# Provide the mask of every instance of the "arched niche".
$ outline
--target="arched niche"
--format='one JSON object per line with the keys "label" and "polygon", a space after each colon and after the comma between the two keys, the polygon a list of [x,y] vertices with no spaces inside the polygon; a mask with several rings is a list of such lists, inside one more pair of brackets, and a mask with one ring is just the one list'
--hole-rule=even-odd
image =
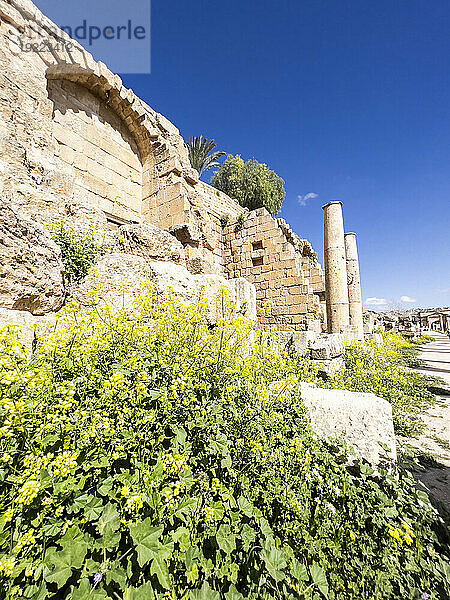
{"label": "arched niche", "polygon": [[76,200],[92,205],[104,211],[113,220],[117,218],[117,222],[141,220],[144,183],[147,190],[156,176],[151,132],[142,124],[143,116],[132,109],[132,97],[124,97],[123,87],[116,89],[103,77],[88,69],[75,65],[58,64],[50,66],[47,71],[48,96],[52,103],[52,125],[56,148],[57,159],[65,170],[73,175],[73,195]]}

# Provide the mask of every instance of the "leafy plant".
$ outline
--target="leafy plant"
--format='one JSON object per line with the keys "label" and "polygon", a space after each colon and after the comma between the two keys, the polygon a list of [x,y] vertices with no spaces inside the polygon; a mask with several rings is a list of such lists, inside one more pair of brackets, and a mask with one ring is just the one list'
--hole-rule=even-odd
{"label": "leafy plant", "polygon": [[310,430],[298,390],[300,378],[316,382],[316,372],[309,362],[276,350],[222,299],[223,317],[215,329],[208,328],[205,299],[187,308],[173,298],[160,305],[151,290],[140,298],[135,313],[114,312],[106,308],[87,314],[67,305],[57,330],[42,339],[35,353],[28,358],[12,327],[0,331],[0,598],[95,600],[105,599],[254,600],[419,598],[423,592],[432,600],[443,599],[448,591],[449,561],[444,527],[424,492],[417,489],[409,473],[375,471],[367,465],[349,467],[344,446],[318,439]]}
{"label": "leafy plant", "polygon": [[220,219],[221,225],[223,228],[226,227],[229,222],[229,215],[227,214],[223,214],[225,215],[221,215]]}
{"label": "leafy plant", "polygon": [[198,171],[200,175],[205,171],[220,166],[218,159],[225,155],[226,153],[222,151],[212,152],[216,146],[214,140],[209,140],[200,136],[195,137],[191,137],[189,142],[188,149],[191,166]]}
{"label": "leafy plant", "polygon": [[238,217],[236,221],[235,228],[235,232],[241,231],[243,228],[245,221],[245,214],[243,213],[241,213]]}
{"label": "leafy plant", "polygon": [[86,276],[90,267],[94,265],[99,256],[106,254],[110,247],[107,243],[98,241],[95,230],[92,226],[88,232],[83,232],[67,226],[63,221],[56,221],[48,226],[49,231],[52,238],[61,249],[63,262],[66,276],[69,282],[75,282],[79,281]]}
{"label": "leafy plant", "polygon": [[429,389],[437,383],[438,379],[411,371],[406,368],[410,363],[410,357],[408,353],[413,345],[397,334],[383,331],[383,344],[379,346],[375,342],[369,341],[363,344],[356,343],[347,347],[344,357],[345,365],[343,370],[336,375],[332,381],[327,383],[328,387],[364,392],[370,392],[389,401],[392,405],[394,424],[397,433],[408,435],[413,435],[420,432],[422,424],[420,414],[435,402],[435,396]]}
{"label": "leafy plant", "polygon": [[228,155],[224,162],[214,174],[210,184],[234,198],[242,205],[250,210],[264,207],[272,214],[276,214],[281,208],[285,196],[284,181],[264,164],[260,163],[253,159],[246,162],[238,155],[234,156]]}

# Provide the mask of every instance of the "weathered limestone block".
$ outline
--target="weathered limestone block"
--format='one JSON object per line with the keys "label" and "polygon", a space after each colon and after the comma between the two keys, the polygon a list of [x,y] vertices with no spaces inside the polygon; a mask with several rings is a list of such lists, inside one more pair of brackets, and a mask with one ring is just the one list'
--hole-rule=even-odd
{"label": "weathered limestone block", "polygon": [[200,256],[196,256],[188,259],[186,259],[186,266],[190,273],[195,274],[209,273],[213,273],[215,269],[212,263],[204,258]]}
{"label": "weathered limestone block", "polygon": [[382,345],[383,343],[383,337],[381,333],[372,333],[368,334],[365,334],[365,339],[370,341],[374,341],[377,345]]}
{"label": "weathered limestone block", "polygon": [[[98,289],[98,299],[94,302],[108,305],[114,309],[132,309],[136,297],[144,291],[145,282],[150,282],[154,287],[156,294],[162,298],[167,296],[169,287],[180,301],[185,304],[194,303],[201,295],[208,300],[207,318],[212,324],[222,315],[220,296],[222,287],[226,290],[229,300],[234,303],[243,296],[242,288],[218,275],[208,274],[192,275],[185,267],[172,262],[149,260],[143,257],[120,252],[113,252],[102,257],[95,266],[96,274],[87,276],[73,292],[73,299],[86,307],[92,304],[93,300],[89,295],[90,290]],[[248,284],[254,289],[246,288],[246,295],[250,297],[255,294],[254,287]]]}
{"label": "weathered limestone block", "polygon": [[309,383],[301,383],[301,393],[307,409],[312,428],[320,436],[326,438],[341,438],[354,448],[356,457],[364,459],[375,465],[389,461],[396,461],[396,448],[391,405],[385,400],[377,397],[373,394],[353,392],[345,390],[331,390],[319,388]]}
{"label": "weathered limestone block", "polygon": [[317,340],[312,343],[310,347],[310,355],[312,359],[321,360],[329,360],[341,356],[344,352],[344,343],[341,334],[321,335]]}
{"label": "weathered limestone block", "polygon": [[338,356],[327,360],[313,360],[314,364],[318,367],[319,373],[322,376],[326,378],[329,377],[334,377],[342,368],[344,364],[344,360],[342,356]]}
{"label": "weathered limestone block", "polygon": [[282,331],[270,332],[269,337],[269,343],[273,346],[279,349],[291,347],[300,355],[306,354],[309,350],[309,346],[317,339],[318,335],[315,331]]}
{"label": "weathered limestone block", "polygon": [[125,252],[142,256],[152,260],[172,261],[178,263],[182,261],[184,257],[184,252],[183,245],[172,235],[166,231],[162,230],[155,226],[147,223],[148,224],[140,224],[124,225],[120,227],[116,233],[116,238]]}
{"label": "weathered limestone block", "polygon": [[11,203],[0,199],[0,248],[2,259],[0,265],[0,307],[31,312],[32,314],[39,315],[58,310],[62,306],[65,296],[65,292],[63,276],[64,268],[61,259],[61,251],[42,227],[35,222],[22,216]]}
{"label": "weathered limestone block", "polygon": [[203,236],[200,230],[196,226],[189,223],[183,223],[183,224],[175,226],[169,228],[169,232],[174,236],[181,242],[183,246],[189,245],[190,246],[198,247],[203,240]]}

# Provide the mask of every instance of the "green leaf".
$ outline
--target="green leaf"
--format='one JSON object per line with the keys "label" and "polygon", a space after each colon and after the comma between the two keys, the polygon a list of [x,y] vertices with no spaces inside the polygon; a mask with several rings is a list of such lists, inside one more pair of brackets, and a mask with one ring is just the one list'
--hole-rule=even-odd
{"label": "green leaf", "polygon": [[166,589],[170,589],[171,587],[169,571],[168,566],[165,560],[162,555],[158,553],[153,560],[151,564],[150,571],[151,575],[156,575],[159,581],[160,585]]}
{"label": "green leaf", "polygon": [[244,546],[244,550],[247,552],[256,539],[256,534],[255,530],[246,523],[245,523],[242,528],[241,535],[243,542]]}
{"label": "green leaf", "polygon": [[99,589],[95,589],[91,584],[87,578],[82,578],[77,588],[72,587],[71,589],[72,591],[70,596],[71,600],[101,600],[107,597],[106,591]]}
{"label": "green leaf", "polygon": [[228,592],[225,595],[225,599],[228,600],[244,600],[244,596],[239,592],[237,590],[234,585],[231,585]]}
{"label": "green leaf", "polygon": [[121,538],[121,532],[113,532],[110,527],[107,527],[105,532],[103,536],[95,542],[95,547],[98,549],[108,549],[110,550],[118,546]]}
{"label": "green leaf", "polygon": [[84,515],[87,521],[96,521],[102,513],[103,509],[103,501],[99,498],[94,497],[86,504],[84,511]]}
{"label": "green leaf", "polygon": [[210,588],[209,584],[205,581],[201,589],[193,590],[190,592],[189,597],[190,600],[220,600],[220,594]]}
{"label": "green leaf", "polygon": [[120,526],[120,517],[118,512],[116,508],[112,503],[108,503],[105,507],[98,521],[98,530],[101,535],[107,531],[111,532],[115,532]]}
{"label": "green leaf", "polygon": [[79,496],[78,496],[74,499],[73,504],[67,509],[69,513],[80,511],[85,508],[88,503],[92,501],[94,497],[92,495],[88,494],[83,494]]}
{"label": "green leaf", "polygon": [[124,593],[123,600],[154,600],[155,596],[151,583],[147,582],[137,588],[128,587]]}
{"label": "green leaf", "polygon": [[292,574],[298,582],[307,581],[309,577],[306,567],[301,563],[297,559],[293,558],[290,564]]}
{"label": "green leaf", "polygon": [[72,569],[80,569],[83,563],[87,550],[87,543],[80,541],[72,541],[59,552],[50,552],[53,548],[48,553],[50,562],[53,566],[53,570],[45,577],[46,581],[57,584],[60,588],[64,585],[72,574]]}
{"label": "green leaf", "polygon": [[281,551],[277,549],[275,545],[271,544],[267,544],[265,549],[261,553],[261,557],[263,560],[269,573],[276,582],[281,581],[285,576],[283,569],[288,565]]}
{"label": "green leaf", "polygon": [[252,503],[245,498],[245,497],[241,496],[238,500],[238,505],[241,511],[248,517],[252,517],[254,508]]}
{"label": "green leaf", "polygon": [[197,508],[198,502],[198,498],[194,497],[192,498],[188,498],[184,500],[179,504],[175,513],[176,517],[182,518],[186,514],[192,514]]}
{"label": "green leaf", "polygon": [[263,535],[268,538],[273,538],[273,533],[268,521],[263,517],[262,516],[259,520],[260,528]]}
{"label": "green leaf", "polygon": [[44,600],[48,597],[48,593],[46,585],[43,581],[37,590],[35,594],[32,598],[32,600]]}
{"label": "green leaf", "polygon": [[328,584],[327,579],[325,573],[321,567],[316,563],[312,563],[314,564],[310,567],[311,575],[312,579],[314,583],[325,597],[328,598]]}
{"label": "green leaf", "polygon": [[186,552],[190,546],[190,533],[188,529],[184,527],[179,527],[175,532],[171,532],[171,536],[174,542],[178,542],[181,551]]}
{"label": "green leaf", "polygon": [[228,442],[226,436],[223,434],[218,434],[216,438],[211,440],[209,444],[209,448],[214,452],[220,454],[224,456],[228,454]]}
{"label": "green leaf", "polygon": [[61,524],[60,522],[57,522],[53,523],[47,524],[42,527],[42,531],[46,537],[51,537],[56,535],[60,532]]}
{"label": "green leaf", "polygon": [[236,537],[231,533],[231,529],[229,525],[221,524],[216,534],[216,540],[219,547],[222,550],[227,554],[231,554],[235,550],[236,546]]}
{"label": "green leaf", "polygon": [[104,480],[102,484],[98,489],[98,493],[103,496],[107,496],[112,489],[113,485],[113,479],[112,477],[108,477],[108,478]]}
{"label": "green leaf", "polygon": [[130,533],[134,542],[138,556],[138,562],[141,568],[142,567],[153,559],[155,554],[158,550],[159,546],[159,539],[163,531],[163,527],[153,527],[151,518],[146,518],[145,520],[130,527]]}
{"label": "green leaf", "polygon": [[218,501],[219,502],[215,502],[211,503],[210,507],[213,511],[215,520],[218,521],[222,519],[224,514],[224,507],[222,502]]}
{"label": "green leaf", "polygon": [[[110,569],[106,574],[106,582],[108,585],[113,581],[118,584],[121,589],[125,588],[127,580],[127,575],[124,569],[119,566],[117,566]],[[115,563],[116,565],[119,563]]]}

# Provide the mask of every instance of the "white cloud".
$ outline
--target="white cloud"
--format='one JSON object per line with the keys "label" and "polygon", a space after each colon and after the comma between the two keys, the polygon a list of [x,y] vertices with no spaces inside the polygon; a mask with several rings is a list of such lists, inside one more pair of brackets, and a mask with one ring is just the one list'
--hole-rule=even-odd
{"label": "white cloud", "polygon": [[445,294],[450,292],[450,288],[443,288],[445,289],[440,289],[436,290],[436,293],[441,294]]}
{"label": "white cloud", "polygon": [[387,299],[372,297],[370,297],[365,300],[365,304],[371,306],[380,306],[387,305],[388,303]]}
{"label": "white cloud", "polygon": [[416,299],[405,295],[400,297],[400,302],[409,303],[416,303]]}
{"label": "white cloud", "polygon": [[318,194],[310,192],[304,195],[299,195],[297,196],[299,205],[302,206],[306,206],[308,200],[313,199],[318,197]]}

